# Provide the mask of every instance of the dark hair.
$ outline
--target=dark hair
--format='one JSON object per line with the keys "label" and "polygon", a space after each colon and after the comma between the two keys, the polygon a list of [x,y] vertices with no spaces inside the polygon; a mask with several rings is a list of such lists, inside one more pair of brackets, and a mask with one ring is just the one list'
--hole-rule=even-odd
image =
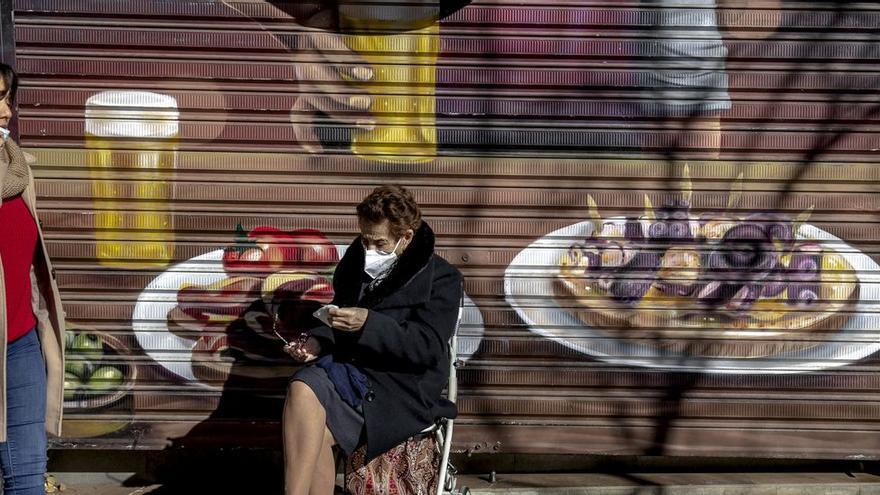
{"label": "dark hair", "polygon": [[411,193],[403,187],[395,185],[384,185],[376,188],[356,207],[358,218],[371,223],[382,223],[385,219],[389,221],[391,234],[397,237],[401,237],[407,229],[417,230],[421,225],[421,211]]}
{"label": "dark hair", "polygon": [[18,76],[12,67],[4,63],[0,63],[0,76],[5,84],[7,90],[2,94],[0,94],[0,100],[8,96],[10,104],[14,103],[18,87]]}

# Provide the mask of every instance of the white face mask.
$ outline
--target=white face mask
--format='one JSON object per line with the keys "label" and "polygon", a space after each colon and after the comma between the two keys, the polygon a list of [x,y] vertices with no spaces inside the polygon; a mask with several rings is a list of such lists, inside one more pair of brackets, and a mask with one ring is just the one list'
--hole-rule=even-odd
{"label": "white face mask", "polygon": [[401,238],[390,252],[384,252],[373,249],[365,250],[364,271],[374,279],[378,278],[386,273],[392,266],[397,259],[396,250],[403,238]]}
{"label": "white face mask", "polygon": [[8,129],[0,127],[0,139],[5,142],[8,138],[10,134],[10,132]]}

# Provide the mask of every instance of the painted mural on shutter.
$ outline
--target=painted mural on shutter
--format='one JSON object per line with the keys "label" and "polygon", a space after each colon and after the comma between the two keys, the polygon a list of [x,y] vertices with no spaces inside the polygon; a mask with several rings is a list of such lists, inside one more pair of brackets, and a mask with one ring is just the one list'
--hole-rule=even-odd
{"label": "painted mural on shutter", "polygon": [[880,286],[877,248],[878,170],[879,9],[872,4],[773,0],[473,1],[402,7],[389,0],[369,6],[261,1],[15,1],[16,64],[23,80],[19,101],[21,142],[36,158],[40,207],[69,321],[69,386],[64,438],[55,445],[156,448],[172,445],[277,445],[284,386],[293,369],[272,329],[291,339],[311,323],[308,314],[325,300],[336,259],[357,233],[354,205],[379,183],[400,183],[413,191],[438,237],[438,251],[466,274],[466,309],[460,334],[459,450],[503,452],[878,457]]}

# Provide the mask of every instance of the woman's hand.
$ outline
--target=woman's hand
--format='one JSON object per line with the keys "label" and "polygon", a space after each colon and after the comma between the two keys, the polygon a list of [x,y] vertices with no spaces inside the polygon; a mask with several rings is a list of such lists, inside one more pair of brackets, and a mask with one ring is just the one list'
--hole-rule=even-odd
{"label": "woman's hand", "polygon": [[345,308],[331,308],[329,311],[329,321],[332,328],[344,331],[354,332],[361,330],[369,314],[368,310],[364,308],[351,307]]}
{"label": "woman's hand", "polygon": [[310,337],[302,342],[292,342],[284,346],[283,350],[291,356],[295,360],[302,363],[307,363],[316,359],[319,355],[321,351],[321,346],[318,340],[313,337]]}

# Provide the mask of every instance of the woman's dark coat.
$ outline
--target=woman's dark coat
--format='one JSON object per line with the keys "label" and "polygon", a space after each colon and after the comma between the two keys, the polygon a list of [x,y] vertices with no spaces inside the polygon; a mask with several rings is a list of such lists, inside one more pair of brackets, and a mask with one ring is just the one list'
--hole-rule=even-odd
{"label": "woman's dark coat", "polygon": [[321,341],[323,353],[332,353],[336,362],[353,364],[362,370],[369,380],[363,403],[368,461],[431,425],[440,417],[454,418],[456,413],[455,405],[440,396],[448,380],[449,354],[447,344],[455,331],[462,294],[462,276],[456,268],[434,253],[434,235],[429,226],[423,222],[413,239],[385,280],[373,290],[361,295],[362,283],[370,279],[364,273],[364,250],[359,237],[351,244],[336,269],[333,281],[335,292],[333,303],[341,307],[362,307],[370,310],[363,328],[356,332],[345,332],[324,326],[313,329],[312,334]]}

